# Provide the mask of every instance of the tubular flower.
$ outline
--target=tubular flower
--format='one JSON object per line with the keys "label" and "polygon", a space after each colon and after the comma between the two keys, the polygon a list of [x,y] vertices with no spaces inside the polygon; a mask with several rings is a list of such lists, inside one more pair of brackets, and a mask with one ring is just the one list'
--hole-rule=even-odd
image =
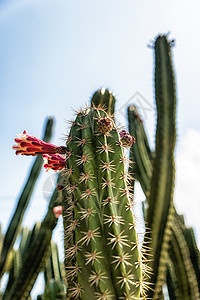
{"label": "tubular flower", "polygon": [[53,171],[58,171],[66,167],[66,159],[63,155],[59,154],[54,154],[48,155],[50,154],[44,154],[43,157],[45,163],[44,166],[47,172],[50,169],[55,170]]}
{"label": "tubular flower", "polygon": [[52,144],[48,143],[45,142],[35,137],[28,135],[26,129],[23,133],[18,135],[18,138],[14,139],[17,144],[12,147],[15,151],[16,149],[16,155],[21,154],[21,155],[32,156],[43,154],[53,154],[57,153],[61,154],[65,154],[65,151],[66,147],[62,146],[58,147]]}
{"label": "tubular flower", "polygon": [[123,130],[119,133],[120,137],[120,140],[123,146],[127,148],[131,147],[134,142],[135,144],[135,138],[129,134],[130,133],[125,130]]}
{"label": "tubular flower", "polygon": [[54,207],[53,210],[54,213],[56,218],[59,218],[60,215],[62,215],[62,209],[63,209],[61,205]]}

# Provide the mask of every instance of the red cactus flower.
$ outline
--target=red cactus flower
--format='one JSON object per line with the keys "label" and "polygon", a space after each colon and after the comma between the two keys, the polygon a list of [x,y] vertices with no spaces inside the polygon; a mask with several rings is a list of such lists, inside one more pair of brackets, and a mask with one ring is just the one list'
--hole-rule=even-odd
{"label": "red cactus flower", "polygon": [[134,142],[135,144],[135,138],[129,134],[130,133],[125,130],[123,130],[119,133],[120,137],[120,140],[123,146],[127,148],[131,147]]}
{"label": "red cactus flower", "polygon": [[44,154],[43,157],[45,163],[44,166],[47,172],[50,169],[55,170],[53,171],[58,171],[66,167],[66,159],[63,155],[59,154],[54,154],[48,155],[50,154]]}
{"label": "red cactus flower", "polygon": [[62,211],[63,209],[61,205],[54,207],[53,210],[54,213],[56,218],[59,218],[60,215],[62,215]]}
{"label": "red cactus flower", "polygon": [[56,153],[65,154],[66,148],[67,147],[62,146],[58,147],[52,144],[48,143],[45,142],[35,137],[28,135],[26,129],[23,133],[18,135],[18,138],[14,139],[17,144],[12,147],[15,151],[16,149],[16,155],[20,154],[22,155],[31,156],[29,155],[33,156],[41,154],[54,154]]}

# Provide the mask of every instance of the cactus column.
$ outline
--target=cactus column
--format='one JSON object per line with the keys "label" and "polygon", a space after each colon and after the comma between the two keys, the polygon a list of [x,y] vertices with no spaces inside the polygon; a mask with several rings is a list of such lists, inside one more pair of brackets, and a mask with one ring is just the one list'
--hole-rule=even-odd
{"label": "cactus column", "polygon": [[140,299],[143,287],[142,276],[143,263],[141,257],[135,226],[134,216],[132,212],[132,201],[128,183],[128,177],[125,164],[127,159],[124,154],[123,143],[120,139],[119,134],[111,118],[101,109],[91,108],[80,111],[72,125],[67,144],[67,168],[63,173],[63,182],[64,186],[63,199],[65,210],[64,222],[65,230],[65,237],[68,248],[66,252],[66,273],[68,280],[68,299],[80,298],[84,300],[89,299]]}

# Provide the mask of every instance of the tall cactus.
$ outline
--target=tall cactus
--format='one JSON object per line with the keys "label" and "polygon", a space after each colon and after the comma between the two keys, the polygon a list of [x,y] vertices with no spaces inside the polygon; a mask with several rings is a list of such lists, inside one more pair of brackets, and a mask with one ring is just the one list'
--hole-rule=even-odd
{"label": "tall cactus", "polygon": [[150,292],[150,296],[152,296],[156,299],[159,297],[165,277],[165,271],[168,254],[168,249],[174,210],[173,201],[173,196],[175,169],[174,162],[174,150],[176,138],[175,115],[176,117],[176,99],[174,73],[171,58],[171,47],[169,42],[165,36],[159,36],[155,42],[155,88],[157,111],[156,145],[155,154],[155,158],[153,162],[153,169],[150,193],[148,201],[147,221],[152,233],[146,235],[147,239],[152,236],[152,242],[150,243],[154,257],[156,257],[152,264],[153,271],[152,282],[155,283],[155,292]]}
{"label": "tall cactus", "polygon": [[[162,245],[166,257],[155,255],[153,259],[153,269],[160,264],[159,259],[163,263],[158,272],[154,272],[152,279],[156,287],[155,292],[149,291],[149,295],[155,299],[162,299],[158,287],[162,288],[163,283],[167,280],[168,290],[171,299],[188,299],[200,299],[198,284],[199,264],[199,252],[196,246],[194,238],[191,233],[187,236],[188,229],[180,222],[181,218],[176,212],[173,219],[168,206],[170,200],[172,209],[174,210],[172,199],[173,197],[173,183],[171,186],[171,196],[167,192],[162,203],[162,197],[156,198],[156,194],[150,196],[154,185],[154,189],[164,190],[164,184],[164,180],[161,182],[163,185],[159,185],[157,181],[152,182],[152,174],[158,172],[156,169],[156,159],[155,157],[161,158],[158,152],[160,150],[157,146],[155,153],[151,152],[141,119],[138,114],[136,107],[130,106],[128,110],[129,126],[130,133],[136,137],[136,144],[131,150],[131,159],[135,161],[131,167],[131,171],[139,182],[148,200],[148,204],[144,210],[146,222],[152,226],[152,224],[149,220],[149,207],[155,207],[155,220],[161,214],[166,214],[167,218],[171,219],[169,223],[164,223],[165,218],[161,217],[161,221],[165,230],[168,234],[168,242]],[[158,116],[158,121],[163,138],[161,138],[163,149],[169,141],[169,133],[171,138],[175,137],[175,132],[173,106],[175,103],[175,93],[173,69],[171,62],[170,44],[165,37],[159,36],[155,43],[156,69],[155,68],[156,89]],[[173,177],[171,171],[166,166],[165,175],[168,180]],[[168,163],[169,158],[173,151],[174,145],[172,144],[171,150],[166,151],[165,155]],[[159,119],[160,111],[166,119],[165,127],[163,121]],[[151,230],[152,245],[156,236]],[[162,111],[162,104],[164,98],[166,106],[164,111]],[[163,160],[161,159],[157,161],[161,168]],[[165,240],[160,232],[159,241]],[[157,225],[157,229],[162,229],[161,225]],[[165,275],[166,267],[168,268],[166,278]],[[157,141],[159,137],[157,127]],[[159,180],[159,173],[155,174]],[[169,184],[168,186],[168,192],[170,192]],[[172,131],[167,131],[170,127]],[[166,121],[168,117],[168,124]],[[157,199],[157,203],[154,202]]]}
{"label": "tall cactus", "polygon": [[66,253],[66,274],[69,282],[68,299],[79,297],[84,300],[89,299],[139,299],[143,288],[142,275],[143,264],[135,227],[135,220],[132,211],[132,202],[128,182],[128,176],[125,165],[126,158],[124,154],[123,143],[120,138],[114,123],[102,109],[91,108],[80,111],[72,125],[67,145],[67,169],[64,174],[65,190],[62,198],[70,204],[67,209],[68,217],[66,218],[65,237],[70,247]]}

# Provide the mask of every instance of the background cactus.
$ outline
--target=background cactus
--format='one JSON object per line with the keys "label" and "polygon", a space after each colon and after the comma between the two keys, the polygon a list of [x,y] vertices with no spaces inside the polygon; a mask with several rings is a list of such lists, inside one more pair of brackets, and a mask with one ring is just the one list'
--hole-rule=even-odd
{"label": "background cactus", "polygon": [[[176,212],[173,202],[174,168],[173,154],[176,134],[175,129],[175,90],[174,75],[171,58],[170,43],[165,36],[158,36],[155,42],[155,83],[157,110],[157,121],[156,144],[155,152],[151,152],[141,118],[138,113],[136,107],[132,106],[128,108],[129,127],[130,133],[136,137],[136,144],[131,150],[131,158],[134,159],[135,164],[131,165],[132,171],[139,182],[147,199],[144,204],[144,218],[150,228],[150,236],[148,232],[145,237],[153,240],[149,243],[153,250],[154,257],[152,265],[154,275],[150,279],[155,285],[155,291],[149,290],[148,296],[157,299],[163,299],[162,289],[163,283],[167,282],[170,299],[200,299],[199,292],[199,254],[194,237],[191,230],[187,229],[182,219]],[[157,243],[160,250],[156,252]],[[189,246],[191,240],[193,246]],[[156,231],[152,230],[155,225]],[[167,281],[166,278],[166,267],[167,269]],[[160,169],[163,172],[159,175]],[[187,231],[189,236],[185,235]],[[163,248],[163,256],[161,250]]]}
{"label": "background cactus", "polygon": [[[21,228],[21,224],[26,210],[30,201],[32,193],[43,163],[42,157],[38,156],[35,160],[28,179],[18,202],[17,207],[12,218],[5,236],[0,235],[1,263],[1,276],[7,272],[9,275],[7,285],[4,292],[1,296],[1,299],[31,299],[30,293],[39,273],[44,269],[46,261],[50,256],[54,258],[54,263],[52,263],[52,269],[54,273],[51,279],[49,273],[48,280],[52,279],[51,290],[55,286],[56,296],[60,287],[65,292],[66,288],[64,283],[58,280],[58,276],[56,273],[55,260],[58,259],[58,253],[55,254],[55,244],[50,249],[52,232],[57,223],[57,219],[54,214],[53,207],[59,204],[58,190],[56,188],[51,198],[46,216],[42,222],[37,222],[31,231],[27,228]],[[53,119],[49,118],[46,123],[44,137],[45,142],[49,142],[52,134],[53,124]],[[17,250],[12,249],[17,238],[21,239]],[[61,264],[57,269],[61,270]],[[57,296],[54,298],[47,298],[50,299],[56,299]]]}
{"label": "background cactus", "polygon": [[[23,190],[21,195],[18,201],[17,206],[9,225],[2,244],[0,256],[0,277],[4,274],[4,269],[7,257],[14,244],[21,225],[23,218],[25,212],[30,200],[34,187],[41,170],[43,162],[42,157],[38,156],[35,160],[28,179]],[[49,142],[51,138],[52,134],[53,120],[54,119],[50,118],[47,121],[45,130],[44,137],[43,136],[44,141]]]}

